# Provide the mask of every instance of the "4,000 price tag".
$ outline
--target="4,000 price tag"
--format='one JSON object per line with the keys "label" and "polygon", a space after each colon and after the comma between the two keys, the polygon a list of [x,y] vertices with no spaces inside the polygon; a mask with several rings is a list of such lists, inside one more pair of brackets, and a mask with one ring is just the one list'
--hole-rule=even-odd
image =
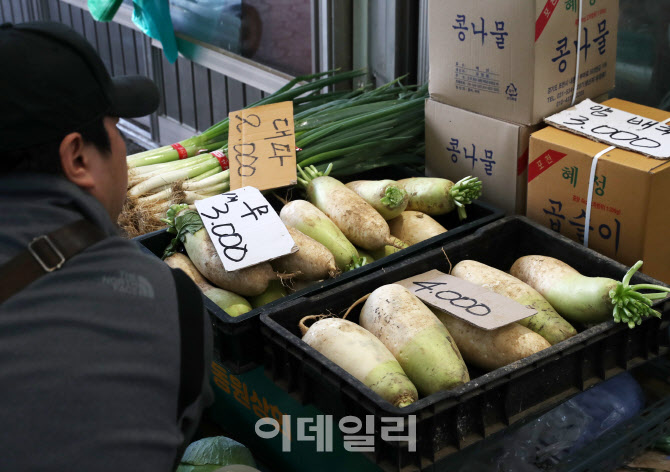
{"label": "4,000 price tag", "polygon": [[432,270],[395,283],[403,286],[427,304],[476,326],[488,330],[493,330],[538,313],[535,309],[520,304],[510,299],[467,281],[444,273],[438,270]]}
{"label": "4,000 price tag", "polygon": [[294,252],[297,248],[286,227],[274,210],[258,189],[250,186],[194,202],[206,230],[215,247],[226,271],[238,270]]}

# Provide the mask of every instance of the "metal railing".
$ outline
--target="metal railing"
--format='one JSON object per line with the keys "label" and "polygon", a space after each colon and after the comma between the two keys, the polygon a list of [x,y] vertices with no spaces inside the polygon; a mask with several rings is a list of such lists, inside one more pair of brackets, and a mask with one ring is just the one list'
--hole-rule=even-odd
{"label": "metal railing", "polygon": [[[124,120],[120,126],[128,136],[145,148],[173,143],[204,130],[234,111],[256,101],[281,87],[293,77],[218,48],[178,35],[180,57],[171,65],[163,56],[160,43],[141,33],[132,21],[132,5],[122,4],[111,23],[95,22],[87,9],[87,0],[0,0],[0,22],[21,22],[41,20],[57,21],[69,25],[89,40],[97,50],[112,75],[138,74],[147,76],[156,82],[162,93],[161,107],[156,114],[136,120]],[[378,85],[400,75],[417,73],[413,62],[419,62],[419,78],[427,79],[426,14],[426,0],[421,0],[419,9],[411,0],[312,0],[313,25],[311,35],[314,71],[335,68],[368,67],[370,79]],[[413,44],[415,19],[413,12],[416,8],[419,12],[418,47]]]}
{"label": "metal railing", "polygon": [[97,50],[111,75],[144,75],[155,81],[161,90],[162,98],[158,112],[150,116],[131,120],[124,120],[121,126],[124,132],[145,148],[172,143],[204,130],[227,116],[229,112],[242,108],[284,85],[291,77],[221,50],[184,38],[178,38],[183,53],[174,64],[170,64],[163,56],[160,44],[140,32],[131,19],[132,7],[123,4],[111,23],[95,22],[86,8],[86,0],[0,0],[0,22],[21,22],[45,20],[57,21],[68,25],[84,36]]}

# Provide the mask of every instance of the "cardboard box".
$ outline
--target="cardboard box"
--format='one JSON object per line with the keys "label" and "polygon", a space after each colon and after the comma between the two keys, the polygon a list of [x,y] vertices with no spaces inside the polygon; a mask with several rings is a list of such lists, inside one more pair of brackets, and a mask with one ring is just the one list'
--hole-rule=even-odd
{"label": "cardboard box", "polygon": [[525,124],[537,124],[544,118],[571,105],[576,68],[579,8],[580,1],[582,5],[582,31],[580,43],[578,92],[576,102],[603,94],[614,87],[619,0],[429,0],[429,91],[432,98],[441,102],[500,119]]}
{"label": "cardboard box", "polygon": [[483,191],[482,200],[502,209],[508,214],[525,214],[529,136],[532,132],[538,130],[541,125],[531,127],[498,120],[427,99],[425,113],[426,122],[426,175],[447,178],[455,182],[464,177],[471,175],[478,177],[483,182]]}
{"label": "cardboard box", "polygon": [[[627,150],[615,149],[600,157],[595,174],[588,247],[630,266],[640,259],[644,261],[642,272],[670,284],[670,246],[668,239],[670,226],[670,160],[655,159]],[[530,152],[527,216],[579,242],[583,242],[586,206],[589,178],[593,156],[610,146],[551,126],[531,135]],[[660,122],[670,117],[670,112],[655,109],[612,98],[602,104]],[[670,125],[664,128],[670,133]]]}

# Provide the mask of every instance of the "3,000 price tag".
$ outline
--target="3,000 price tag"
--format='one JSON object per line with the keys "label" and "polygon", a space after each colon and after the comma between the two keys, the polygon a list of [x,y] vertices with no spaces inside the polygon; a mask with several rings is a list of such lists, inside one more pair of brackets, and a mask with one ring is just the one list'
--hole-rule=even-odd
{"label": "3,000 price tag", "polygon": [[207,232],[215,247],[226,271],[238,270],[294,252],[297,248],[286,227],[274,210],[258,189],[250,186],[194,202]]}
{"label": "3,000 price tag", "polygon": [[488,330],[493,330],[536,314],[536,310],[479,286],[459,278],[449,275],[437,270],[427,272],[395,283],[403,286],[427,304],[476,326]]}
{"label": "3,000 price tag", "polygon": [[670,125],[636,115],[593,102],[589,98],[573,107],[546,118],[545,122],[560,129],[565,129],[588,137],[597,141],[605,142],[620,148],[629,150],[660,159],[670,158]]}

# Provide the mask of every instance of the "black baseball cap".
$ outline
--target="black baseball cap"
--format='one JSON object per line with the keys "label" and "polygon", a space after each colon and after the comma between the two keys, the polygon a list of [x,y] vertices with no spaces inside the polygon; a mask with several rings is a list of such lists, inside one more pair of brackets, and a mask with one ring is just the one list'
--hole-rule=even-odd
{"label": "black baseball cap", "polygon": [[143,116],[154,112],[159,104],[159,92],[153,81],[144,76],[119,76],[112,78],[98,54],[88,41],[74,30],[64,24],[52,22],[33,22],[18,24],[0,24],[0,63],[2,67],[0,74],[0,152],[19,150],[62,138],[66,134],[105,116],[128,118]]}

